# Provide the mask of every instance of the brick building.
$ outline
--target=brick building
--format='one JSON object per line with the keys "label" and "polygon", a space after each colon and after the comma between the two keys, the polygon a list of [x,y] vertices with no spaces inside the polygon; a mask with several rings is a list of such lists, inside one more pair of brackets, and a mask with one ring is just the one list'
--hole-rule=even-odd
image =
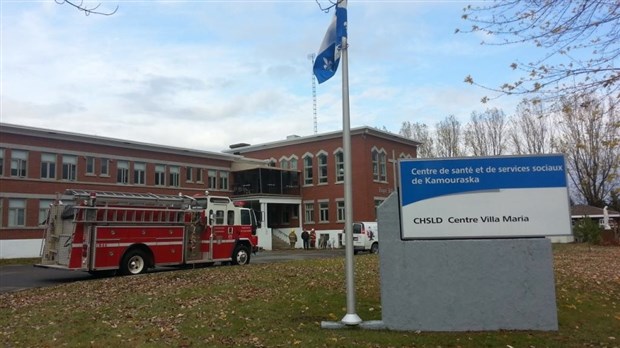
{"label": "brick building", "polygon": [[[342,138],[341,131],[304,137],[290,137],[285,140],[257,145],[238,144],[224,153],[195,150],[0,123],[0,258],[38,256],[43,231],[40,223],[50,202],[59,198],[66,189],[172,194],[182,193],[190,195],[208,190],[212,194],[225,195],[244,202],[256,210],[264,224],[259,232],[259,245],[270,250],[272,238],[284,238],[291,229],[314,228],[320,235],[340,241],[344,222]],[[354,213],[354,220],[374,221],[376,217],[376,206],[396,188],[396,159],[415,157],[418,143],[389,133],[366,127],[351,129]]]}
{"label": "brick building", "polygon": [[[256,145],[240,144],[233,145],[230,150],[225,152],[268,161],[272,167],[297,170],[300,174],[300,197],[299,214],[303,228],[316,229],[318,238],[322,236],[335,242],[336,246],[342,245],[342,231],[344,227],[344,166],[341,131],[302,137],[290,136],[285,140]],[[353,221],[376,221],[376,207],[397,188],[397,160],[403,158],[416,158],[418,142],[390,133],[367,127],[351,128],[352,177],[353,197]],[[269,209],[269,225],[275,235],[286,231],[286,205],[280,209]]]}

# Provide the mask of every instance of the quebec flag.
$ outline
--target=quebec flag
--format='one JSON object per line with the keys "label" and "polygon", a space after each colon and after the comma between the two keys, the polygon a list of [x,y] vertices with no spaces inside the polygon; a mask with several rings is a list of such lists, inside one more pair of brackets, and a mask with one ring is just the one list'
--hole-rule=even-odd
{"label": "quebec flag", "polygon": [[335,14],[328,28],[319,50],[318,54],[314,63],[313,70],[319,84],[326,81],[334,75],[338,67],[341,54],[341,47],[342,38],[347,36],[347,23],[346,0],[340,0],[337,2]]}

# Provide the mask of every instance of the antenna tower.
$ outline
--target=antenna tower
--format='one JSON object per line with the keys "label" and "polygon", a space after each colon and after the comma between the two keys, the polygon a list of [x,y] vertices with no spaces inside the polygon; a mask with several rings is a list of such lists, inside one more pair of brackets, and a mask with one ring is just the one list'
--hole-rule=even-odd
{"label": "antenna tower", "polygon": [[[314,134],[317,134],[317,108],[316,87],[316,82],[313,71],[312,73],[312,85],[313,107],[313,118],[314,130]],[[312,68],[314,65],[315,55],[316,54],[312,53],[307,55],[308,59],[310,59],[312,63]]]}

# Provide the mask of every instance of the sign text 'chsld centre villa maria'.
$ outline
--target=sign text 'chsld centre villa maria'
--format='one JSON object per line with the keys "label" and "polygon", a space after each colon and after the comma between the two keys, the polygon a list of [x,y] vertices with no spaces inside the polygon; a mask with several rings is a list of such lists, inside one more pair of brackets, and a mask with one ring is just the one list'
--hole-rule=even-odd
{"label": "sign text 'chsld centre villa maria'", "polygon": [[515,156],[401,160],[399,164],[400,184],[401,233],[403,239],[438,239],[529,237],[569,235],[571,232],[565,162],[564,155],[540,155],[536,156]]}

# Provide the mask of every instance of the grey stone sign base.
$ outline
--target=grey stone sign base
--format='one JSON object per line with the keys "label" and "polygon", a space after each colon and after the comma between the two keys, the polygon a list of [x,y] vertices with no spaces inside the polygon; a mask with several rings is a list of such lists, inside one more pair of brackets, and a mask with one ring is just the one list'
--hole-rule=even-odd
{"label": "grey stone sign base", "polygon": [[378,226],[380,233],[380,273],[382,321],[363,321],[358,325],[352,326],[339,322],[322,321],[321,327],[327,329],[342,329],[356,327],[363,329],[384,329],[400,331],[470,331],[525,330],[556,331],[558,327],[551,242],[545,238],[449,240],[401,240],[398,196],[394,193],[378,208]]}
{"label": "grey stone sign base", "polygon": [[416,331],[476,331],[499,330],[539,330],[550,331],[558,329],[551,243],[547,238],[449,240],[401,240],[398,195],[392,194],[378,209],[378,223],[380,234],[380,274],[382,314],[382,325],[389,330]]}

